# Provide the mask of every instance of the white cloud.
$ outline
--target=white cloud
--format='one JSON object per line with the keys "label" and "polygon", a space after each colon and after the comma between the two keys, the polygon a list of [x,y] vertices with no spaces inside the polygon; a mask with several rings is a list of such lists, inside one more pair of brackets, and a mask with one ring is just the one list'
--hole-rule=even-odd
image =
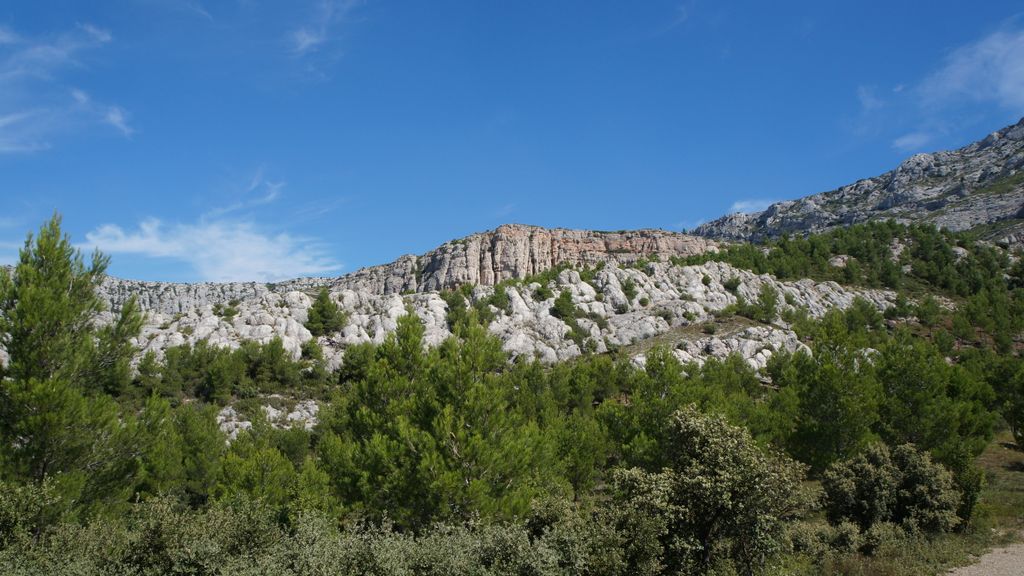
{"label": "white cloud", "polygon": [[104,117],[104,121],[108,124],[118,129],[125,137],[129,137],[134,133],[134,129],[129,125],[126,112],[118,106],[109,107]]}
{"label": "white cloud", "polygon": [[0,100],[0,153],[27,153],[48,149],[59,135],[90,125],[104,123],[114,126],[126,137],[135,131],[127,124],[128,114],[122,107],[96,104],[85,91],[76,88],[69,90],[58,78],[64,70],[88,68],[81,61],[83,53],[112,41],[110,32],[84,22],[65,34],[47,37],[23,37],[6,28],[0,28],[0,83],[3,87]]}
{"label": "white cloud", "polygon": [[293,53],[299,56],[316,51],[330,40],[332,28],[345,20],[349,13],[360,4],[360,0],[320,0],[314,15],[307,23],[289,32],[287,38]]}
{"label": "white cloud", "polygon": [[674,17],[670,25],[670,28],[674,28],[683,25],[690,19],[694,4],[693,0],[689,0],[676,5],[674,12]]}
{"label": "white cloud", "polygon": [[893,148],[903,153],[908,153],[920,151],[928,144],[932,141],[932,135],[923,131],[917,131],[906,134],[895,139],[892,143]]}
{"label": "white cloud", "polygon": [[302,54],[316,47],[324,42],[326,38],[326,30],[311,30],[307,28],[301,28],[291,32],[291,38],[293,46],[293,51],[298,54]]}
{"label": "white cloud", "polygon": [[776,201],[773,200],[765,199],[745,199],[736,201],[732,204],[729,210],[730,213],[739,212],[747,213],[763,211]]}
{"label": "white cloud", "polygon": [[37,110],[24,110],[0,115],[0,154],[19,153],[28,153],[48,149],[50,145],[45,138],[46,128],[48,121],[45,114]]}
{"label": "white cloud", "polygon": [[886,104],[883,100],[877,96],[874,88],[872,87],[862,85],[857,87],[857,96],[863,111],[868,112],[882,108]]}
{"label": "white cloud", "polygon": [[88,23],[81,23],[77,26],[92,38],[99,43],[109,43],[112,39],[112,35],[108,30],[102,29]]}
{"label": "white cloud", "polygon": [[156,219],[149,219],[140,223],[135,231],[126,231],[118,225],[106,224],[86,234],[86,249],[96,248],[108,254],[133,254],[153,258],[166,258],[188,263],[203,281],[274,281],[309,275],[321,275],[335,272],[341,268],[340,264],[325,254],[321,246],[309,239],[299,238],[284,233],[270,234],[260,231],[253,223],[227,220],[211,221],[202,220],[194,224],[175,224],[168,226]]}
{"label": "white cloud", "polygon": [[264,176],[264,170],[261,166],[256,172],[246,187],[242,199],[229,205],[214,208],[206,212],[202,217],[207,218],[219,217],[226,214],[270,204],[279,198],[287,183],[283,181],[269,181]]}
{"label": "white cloud", "polygon": [[1004,107],[1017,110],[1024,107],[1024,30],[1013,30],[1008,28],[994,32],[975,42],[961,47],[950,53],[942,67],[926,79],[919,88],[926,105],[939,106],[966,100],[994,102]]}

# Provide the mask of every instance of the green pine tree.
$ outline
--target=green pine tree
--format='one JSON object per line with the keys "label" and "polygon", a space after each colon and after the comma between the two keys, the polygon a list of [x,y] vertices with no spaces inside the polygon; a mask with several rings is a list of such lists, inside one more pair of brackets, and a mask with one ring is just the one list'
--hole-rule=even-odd
{"label": "green pine tree", "polygon": [[344,327],[346,320],[344,313],[331,298],[327,288],[322,288],[308,312],[308,318],[305,326],[315,337],[338,332]]}
{"label": "green pine tree", "polygon": [[136,440],[137,430],[133,417],[121,413],[115,401],[103,392],[120,392],[129,380],[128,368],[133,352],[129,340],[137,335],[141,321],[134,300],[127,303],[115,324],[99,330],[94,324],[95,315],[104,308],[96,290],[102,280],[109,259],[95,252],[88,267],[61,228],[59,215],[54,215],[35,236],[29,236],[13,271],[0,270],[0,343],[9,353],[8,365],[0,374],[0,442],[3,446],[5,473],[9,478],[40,485],[51,479],[64,500],[82,511],[94,503],[117,501],[129,493],[140,445]]}

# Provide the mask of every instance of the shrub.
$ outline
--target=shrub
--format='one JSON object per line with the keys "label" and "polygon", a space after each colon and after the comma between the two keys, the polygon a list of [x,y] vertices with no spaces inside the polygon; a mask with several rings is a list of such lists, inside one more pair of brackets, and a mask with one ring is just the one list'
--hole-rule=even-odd
{"label": "shrub", "polygon": [[860,551],[867,555],[880,555],[898,548],[906,541],[908,536],[905,530],[898,525],[890,522],[878,522],[866,531],[863,535]]}
{"label": "shrub", "polygon": [[735,276],[726,279],[723,283],[723,287],[728,291],[734,293],[738,288],[741,282],[739,278]]}
{"label": "shrub", "polygon": [[920,322],[924,325],[930,327],[936,324],[941,313],[941,309],[934,296],[928,295],[921,300],[917,305],[915,310],[915,314]]}
{"label": "shrub", "polygon": [[755,442],[747,430],[729,425],[723,417],[704,415],[692,406],[673,413],[669,421],[666,441],[667,465],[661,472],[650,472],[635,468],[618,472],[614,478],[621,513],[620,524],[632,537],[627,545],[627,556],[633,564],[650,565],[652,552],[664,565],[664,573],[705,573],[727,561],[738,568],[737,572],[751,574],[763,569],[772,557],[780,551],[785,537],[785,522],[802,509],[805,500],[800,486],[805,468],[783,455],[767,451]]}
{"label": "shrub", "polygon": [[857,525],[848,521],[842,521],[831,528],[827,533],[829,546],[831,549],[843,552],[853,552],[858,550],[861,546],[862,540],[860,532]]}
{"label": "shrub", "polygon": [[534,291],[533,295],[534,299],[538,301],[542,301],[547,300],[553,297],[553,293],[551,289],[546,284],[542,284]]}
{"label": "shrub", "polygon": [[709,286],[712,282],[712,280],[710,276],[706,274],[704,274],[701,281],[704,286]]}
{"label": "shrub", "polygon": [[550,309],[550,314],[555,317],[566,322],[577,317],[577,310],[572,300],[571,293],[566,290],[561,292],[554,302],[554,304]]}
{"label": "shrub", "polygon": [[844,521],[854,521],[863,532],[882,522],[896,523],[911,531],[945,532],[958,525],[957,510],[961,496],[954,484],[952,474],[942,466],[933,462],[928,454],[917,450],[913,445],[906,444],[891,450],[879,442],[853,458],[835,463],[825,472],[822,482],[825,494],[824,505],[828,520],[836,525]]}
{"label": "shrub", "polygon": [[226,305],[219,303],[215,304],[212,309],[212,312],[217,316],[227,321],[229,321],[236,316],[238,312],[237,307],[240,303],[240,301],[236,299],[231,301]]}
{"label": "shrub", "polygon": [[627,300],[631,302],[637,295],[637,289],[635,283],[631,278],[628,278],[622,282],[621,285],[622,290]]}
{"label": "shrub", "polygon": [[763,323],[770,323],[775,320],[777,313],[777,305],[778,291],[771,285],[767,283],[761,285],[754,315],[754,319]]}

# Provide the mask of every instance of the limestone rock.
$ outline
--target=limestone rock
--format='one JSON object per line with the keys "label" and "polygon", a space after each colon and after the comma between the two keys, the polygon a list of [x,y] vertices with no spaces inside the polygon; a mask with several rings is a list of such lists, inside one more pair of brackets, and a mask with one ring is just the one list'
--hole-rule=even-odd
{"label": "limestone rock", "polygon": [[890,172],[833,190],[795,200],[775,203],[762,212],[731,214],[698,226],[693,232],[704,237],[727,240],[762,240],[786,234],[805,234],[872,220],[893,220],[904,223],[931,222],[940,227],[960,231],[984,225],[993,225],[987,236],[1008,246],[1019,246],[1019,220],[1024,215],[1024,119],[959,150],[914,155]]}

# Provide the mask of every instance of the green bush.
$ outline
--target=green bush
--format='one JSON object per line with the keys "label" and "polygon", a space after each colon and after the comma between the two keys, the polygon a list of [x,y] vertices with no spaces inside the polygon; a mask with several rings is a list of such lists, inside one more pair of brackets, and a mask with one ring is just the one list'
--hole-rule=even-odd
{"label": "green bush", "polygon": [[899,525],[889,522],[878,522],[870,527],[863,535],[861,547],[860,548],[861,552],[867,555],[879,555],[890,553],[902,546],[906,542],[908,535],[906,531]]}
{"label": "green bush", "polygon": [[635,282],[632,278],[628,278],[621,283],[622,291],[628,302],[632,302],[637,295],[637,290]]}
{"label": "green bush", "polygon": [[954,483],[952,474],[944,467],[933,462],[927,453],[921,452],[911,445],[902,445],[891,450],[879,442],[854,458],[836,463],[827,470],[822,480],[825,495],[824,505],[829,521],[836,524],[846,521],[855,522],[862,531],[867,531],[877,524],[887,522],[898,524],[906,530],[936,533],[950,531],[959,524],[957,512],[961,496]]}
{"label": "green bush", "polygon": [[750,574],[760,572],[781,549],[785,538],[785,522],[802,509],[805,500],[800,486],[804,468],[784,456],[767,451],[756,443],[746,430],[729,425],[724,418],[704,415],[691,406],[671,415],[666,442],[667,466],[660,471],[651,472],[636,468],[621,471],[614,478],[621,513],[620,524],[632,537],[627,547],[627,559],[636,566],[664,565],[664,573],[707,573],[724,561],[733,564],[739,572]]}

